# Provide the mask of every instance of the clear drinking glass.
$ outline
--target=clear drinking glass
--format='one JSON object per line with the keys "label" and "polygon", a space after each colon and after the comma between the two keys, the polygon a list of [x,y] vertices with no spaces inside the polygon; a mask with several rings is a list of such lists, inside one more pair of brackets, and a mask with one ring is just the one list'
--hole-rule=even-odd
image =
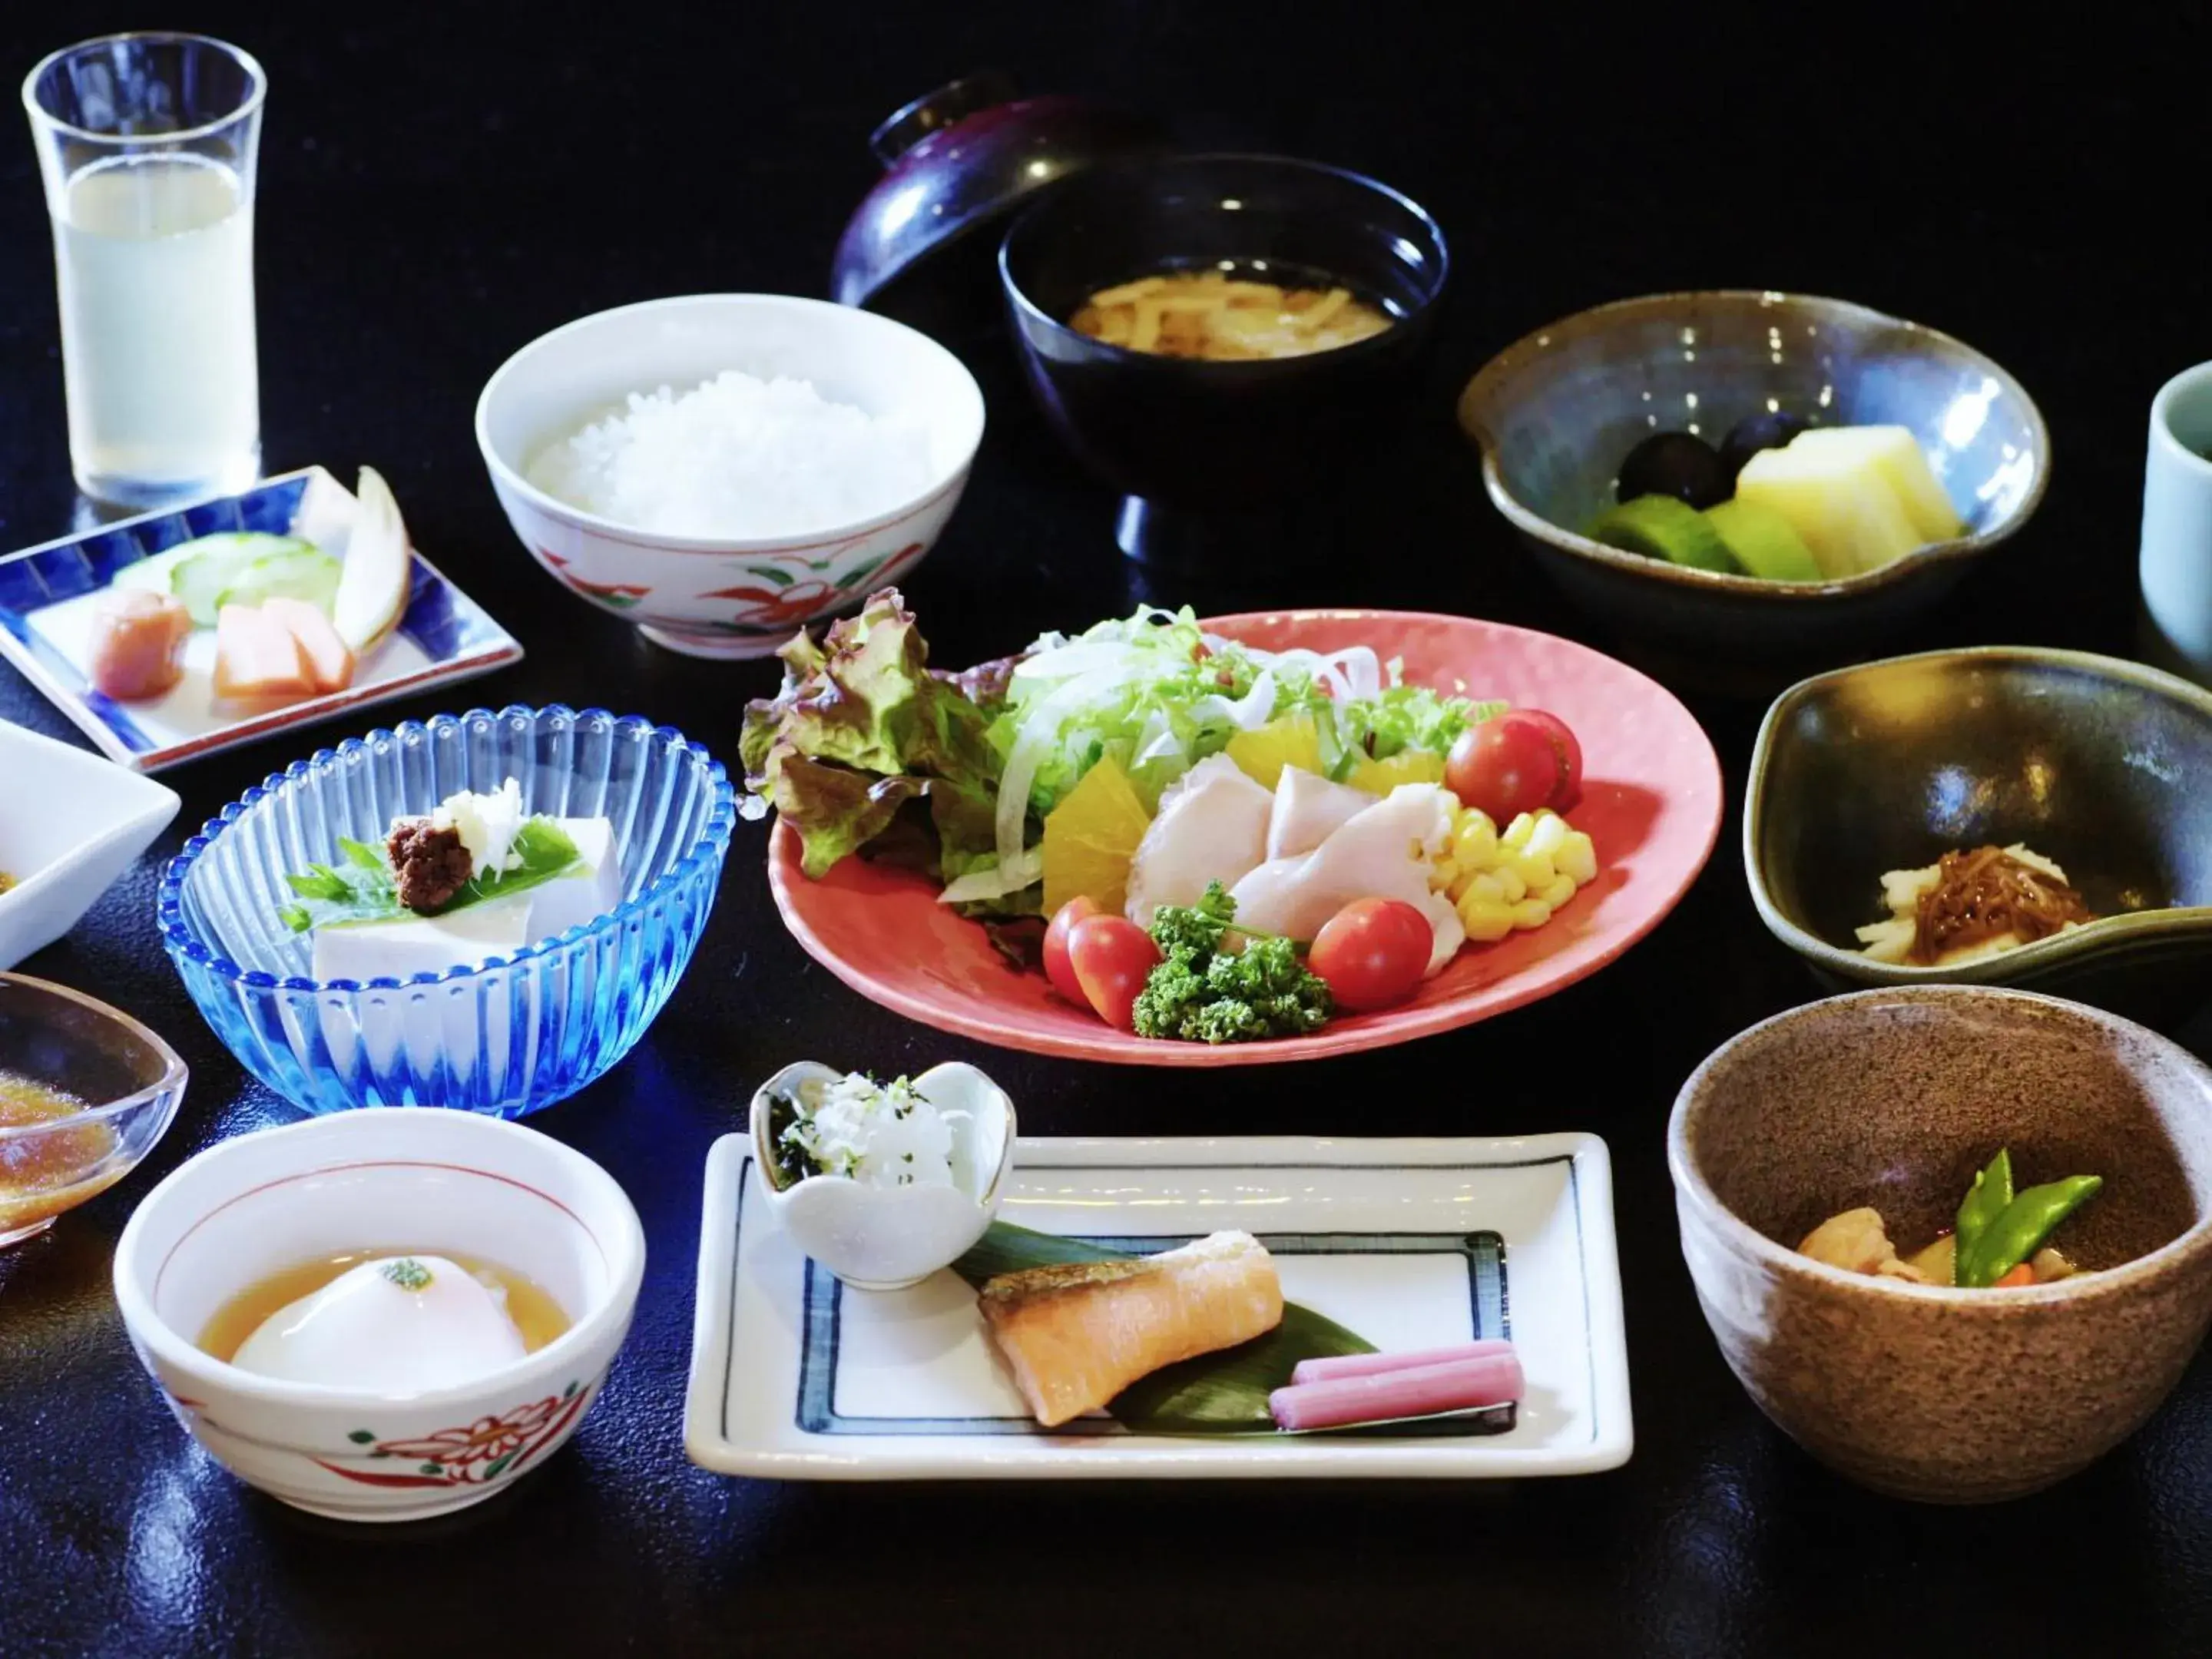
{"label": "clear drinking glass", "polygon": [[244,489],[259,473],[259,428],[252,254],[255,164],[266,76],[251,55],[218,40],[185,33],[135,33],[91,40],[51,54],[29,72],[22,91],[40,161],[53,230],[72,466],[78,488],[95,500],[143,509]]}

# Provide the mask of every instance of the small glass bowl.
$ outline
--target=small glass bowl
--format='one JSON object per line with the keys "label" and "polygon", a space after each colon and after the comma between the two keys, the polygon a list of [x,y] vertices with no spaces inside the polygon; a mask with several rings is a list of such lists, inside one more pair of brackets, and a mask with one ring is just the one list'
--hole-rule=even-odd
{"label": "small glass bowl", "polygon": [[189,1077],[186,1065],[167,1044],[138,1021],[77,992],[38,979],[0,972],[0,1071],[88,1103],[85,1109],[51,1120],[0,1128],[0,1248],[44,1231],[58,1214],[96,1195],[131,1171],[166,1131],[178,1110]]}
{"label": "small glass bowl", "polygon": [[[702,746],[642,718],[554,706],[444,715],[350,739],[271,777],[204,826],[167,870],[157,903],[161,938],[192,999],[223,1042],[250,1071],[295,1105],[314,1114],[366,1106],[440,1105],[514,1119],[560,1101],[594,1080],[626,1054],[666,1000],[700,939],[711,910],[734,818],[733,791],[724,769]],[[339,836],[380,844],[394,816],[426,813],[457,790],[495,790],[509,776],[518,781],[526,811],[611,820],[619,852],[624,900],[612,914],[483,964],[392,979],[315,981],[308,936],[290,933],[277,914],[290,897],[284,877],[336,856]]]}

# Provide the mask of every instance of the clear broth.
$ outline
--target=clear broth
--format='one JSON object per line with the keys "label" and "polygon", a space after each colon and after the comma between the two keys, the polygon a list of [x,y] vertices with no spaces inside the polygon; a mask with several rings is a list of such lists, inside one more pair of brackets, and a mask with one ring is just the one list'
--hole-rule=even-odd
{"label": "clear broth", "polygon": [[410,1249],[379,1247],[361,1249],[315,1258],[281,1268],[250,1284],[225,1302],[209,1320],[196,1344],[213,1358],[228,1364],[248,1339],[268,1318],[289,1304],[318,1291],[360,1263],[383,1257],[441,1255],[483,1282],[505,1291],[507,1313],[520,1332],[526,1352],[535,1352],[566,1332],[573,1322],[549,1291],[526,1275],[484,1259],[450,1250]]}

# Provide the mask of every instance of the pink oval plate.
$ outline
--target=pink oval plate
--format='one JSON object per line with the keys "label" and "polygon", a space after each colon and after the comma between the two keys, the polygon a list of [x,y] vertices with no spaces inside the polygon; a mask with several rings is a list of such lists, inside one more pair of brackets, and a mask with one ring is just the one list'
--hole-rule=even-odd
{"label": "pink oval plate", "polygon": [[1119,1031],[1058,998],[1040,971],[1018,972],[989,944],[983,927],[937,902],[935,885],[914,873],[848,857],[817,882],[800,872],[797,834],[779,823],[769,843],[769,878],[783,919],[802,946],[845,982],[878,1003],[925,1024],[1005,1047],[1083,1060],[1158,1066],[1218,1066],[1290,1061],[1364,1050],[1462,1026],[1525,1006],[1596,972],[1649,933],[1682,897],[1715,846],[1723,811],[1723,784],[1712,744],[1684,705],[1652,679],[1598,652],[1555,636],[1486,621],[1408,611],[1310,611],[1210,618],[1208,630],[1268,649],[1370,645],[1385,659],[1401,658],[1406,681],[1553,711],[1577,732],[1586,759],[1583,800],[1568,817],[1594,838],[1601,870],[1544,928],[1466,948],[1408,1002],[1384,1011],[1340,1017],[1311,1036],[1219,1046],[1146,1039]]}

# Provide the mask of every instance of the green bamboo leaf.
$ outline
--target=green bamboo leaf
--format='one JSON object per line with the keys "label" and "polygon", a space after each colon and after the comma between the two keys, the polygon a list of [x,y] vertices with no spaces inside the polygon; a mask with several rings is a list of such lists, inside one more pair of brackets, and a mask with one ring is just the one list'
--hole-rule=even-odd
{"label": "green bamboo leaf", "polygon": [[[1281,1324],[1244,1345],[1164,1367],[1132,1385],[1106,1406],[1109,1414],[1131,1431],[1158,1433],[1231,1433],[1276,1431],[1267,1397],[1273,1389],[1287,1385],[1297,1363],[1306,1358],[1376,1352],[1373,1344],[1310,1309],[1286,1301]],[[978,1243],[952,1267],[975,1289],[999,1274],[1040,1267],[1126,1259],[1126,1253],[995,1221]]]}

